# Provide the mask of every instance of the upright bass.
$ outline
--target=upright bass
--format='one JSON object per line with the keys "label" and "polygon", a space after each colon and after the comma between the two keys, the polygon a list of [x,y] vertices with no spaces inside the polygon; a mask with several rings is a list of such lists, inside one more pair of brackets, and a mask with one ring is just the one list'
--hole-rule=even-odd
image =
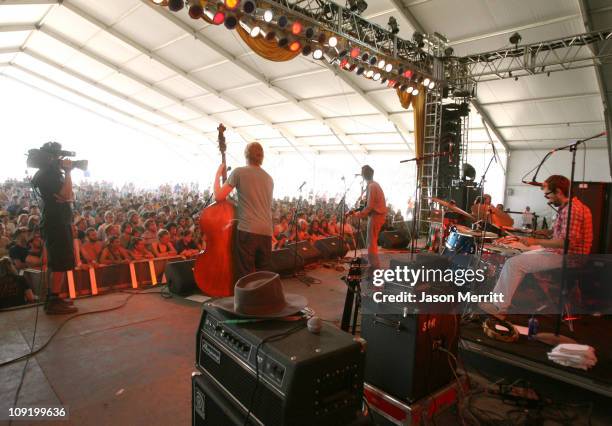
{"label": "upright bass", "polygon": [[[194,272],[195,281],[203,293],[213,297],[225,297],[233,295],[234,286],[233,247],[234,221],[236,208],[233,202],[228,200],[223,200],[204,208],[200,215],[199,224],[202,235],[206,238],[206,250],[198,256],[195,263]],[[218,128],[218,143],[223,165],[226,164],[225,152],[226,148],[224,133],[225,127],[221,123]],[[222,177],[222,184],[227,180],[227,174],[224,170]]]}

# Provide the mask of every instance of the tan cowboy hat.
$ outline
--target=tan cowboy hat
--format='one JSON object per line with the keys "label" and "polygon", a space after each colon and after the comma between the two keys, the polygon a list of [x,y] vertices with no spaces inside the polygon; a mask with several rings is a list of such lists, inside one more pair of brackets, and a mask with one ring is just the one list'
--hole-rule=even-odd
{"label": "tan cowboy hat", "polygon": [[278,273],[263,271],[259,271],[245,276],[238,280],[235,285],[233,297],[226,297],[215,301],[211,304],[236,316],[250,318],[281,318],[301,311],[307,304],[307,299],[301,295],[285,293]]}

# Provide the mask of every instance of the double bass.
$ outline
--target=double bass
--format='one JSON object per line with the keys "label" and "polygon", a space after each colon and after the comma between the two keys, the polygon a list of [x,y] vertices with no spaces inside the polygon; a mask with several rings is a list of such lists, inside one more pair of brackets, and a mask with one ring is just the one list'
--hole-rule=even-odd
{"label": "double bass", "polygon": [[[222,200],[204,208],[200,215],[199,224],[202,235],[206,238],[206,250],[198,255],[195,263],[194,272],[195,281],[202,292],[213,297],[225,297],[233,295],[234,289],[233,245],[235,212],[236,208],[233,202],[228,200]],[[226,146],[224,134],[225,128],[221,123],[218,128],[218,143],[223,165],[226,164]],[[223,171],[222,184],[227,180],[227,172]]]}

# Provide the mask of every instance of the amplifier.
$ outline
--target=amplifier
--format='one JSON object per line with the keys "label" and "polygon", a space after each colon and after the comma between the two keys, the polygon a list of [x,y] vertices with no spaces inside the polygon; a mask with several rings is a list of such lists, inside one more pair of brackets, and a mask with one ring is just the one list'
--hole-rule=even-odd
{"label": "amplifier", "polygon": [[[411,403],[450,383],[454,377],[449,364],[449,353],[435,349],[440,346],[456,355],[458,343],[458,319],[456,315],[429,314],[403,315],[398,307],[383,309],[380,305],[377,309],[372,298],[363,298],[363,312],[370,312],[361,316],[361,335],[367,342],[365,376],[366,382],[382,390],[400,400]],[[385,293],[393,293],[400,290],[390,288],[395,286],[388,282],[385,286]]]}
{"label": "amplifier", "polygon": [[273,250],[271,253],[271,257],[270,261],[271,271],[278,273],[281,276],[290,276],[297,272],[302,270],[305,262],[301,256],[296,256],[295,251],[287,248],[283,248],[281,249]]}
{"label": "amplifier", "polygon": [[191,259],[189,260],[185,260],[173,262],[168,262],[165,267],[165,274],[169,290],[173,293],[180,295],[190,295],[194,293],[197,287],[194,276],[193,269],[195,264],[195,260]]}
{"label": "amplifier", "polygon": [[[305,321],[267,321],[235,324],[227,321],[236,319],[206,302],[197,333],[196,350],[196,366],[216,383],[235,404],[245,411],[250,408],[254,419],[268,426],[281,425],[328,425],[347,424],[354,420],[361,407],[363,388],[363,371],[364,357],[361,344],[353,336],[325,323],[320,334],[310,333],[305,326]],[[257,391],[253,394],[257,381],[257,373],[259,377]],[[295,331],[300,325],[304,326]]]}
{"label": "amplifier", "polygon": [[402,249],[406,248],[410,241],[410,237],[406,231],[392,230],[381,232],[379,236],[379,245],[386,249]]}

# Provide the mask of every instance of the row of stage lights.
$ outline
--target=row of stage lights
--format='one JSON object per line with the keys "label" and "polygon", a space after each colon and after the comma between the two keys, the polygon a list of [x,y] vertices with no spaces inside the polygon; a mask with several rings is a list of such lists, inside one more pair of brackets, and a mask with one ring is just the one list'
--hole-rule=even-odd
{"label": "row of stage lights", "polygon": [[151,0],[154,4],[167,7],[175,13],[187,6],[190,17],[194,19],[202,18],[216,25],[223,25],[231,31],[239,25],[253,38],[262,37],[269,41],[275,41],[279,46],[293,52],[301,51],[304,56],[310,55],[317,60],[325,60],[331,64],[337,64],[342,69],[356,74],[396,89],[418,96],[420,87],[434,89],[436,83],[428,77],[419,76],[410,69],[406,69],[400,64],[395,64],[387,59],[380,57],[357,46],[351,46],[349,41],[306,25],[297,19],[292,21],[285,15],[276,13],[270,8],[257,8],[254,0]]}

